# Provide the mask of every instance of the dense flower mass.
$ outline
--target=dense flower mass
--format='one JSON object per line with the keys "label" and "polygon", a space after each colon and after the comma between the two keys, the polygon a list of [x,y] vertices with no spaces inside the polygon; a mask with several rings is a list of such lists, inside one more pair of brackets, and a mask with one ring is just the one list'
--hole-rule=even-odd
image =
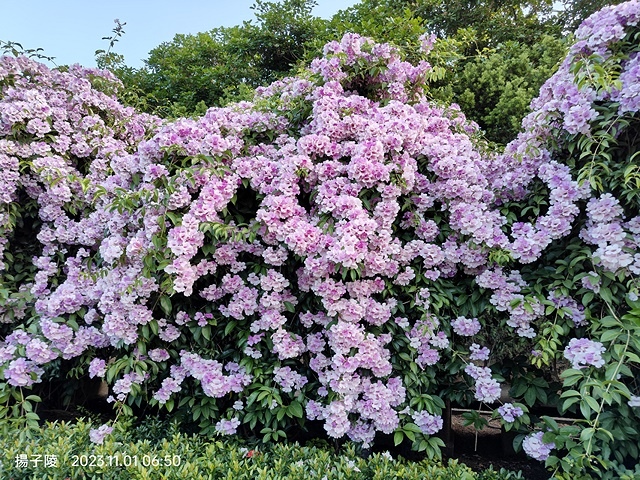
{"label": "dense flower mass", "polygon": [[[352,34],[329,44],[304,74],[258,89],[253,101],[208,110],[204,117],[164,123],[120,105],[112,94],[118,83],[107,73],[71,67],[68,72],[52,71],[30,59],[3,57],[0,62],[0,272],[11,290],[0,310],[0,321],[17,327],[0,342],[0,369],[6,384],[24,388],[42,380],[45,365],[57,359],[80,363],[90,376],[109,380],[113,402],[124,404],[143,400],[170,409],[205,405],[188,413],[219,434],[235,434],[239,428],[277,433],[293,419],[321,420],[331,438],[348,437],[368,447],[378,432],[397,433],[410,421],[418,435],[433,435],[443,427],[441,391],[459,391],[471,377],[474,400],[492,405],[500,398],[502,377],[492,363],[495,343],[482,344],[499,324],[528,350],[554,333],[553,359],[564,357],[576,368],[604,366],[604,344],[586,338],[591,312],[564,278],[534,290],[530,265],[543,267],[549,247],[571,236],[591,263],[578,282],[581,296],[606,291],[607,273],[631,276],[640,274],[640,217],[626,216],[620,201],[608,193],[596,194],[548,147],[559,130],[571,135],[588,134],[598,114],[594,104],[610,98],[619,102],[622,114],[637,111],[637,54],[624,61],[619,89],[608,92],[578,87],[570,62],[585,51],[605,54],[608,44],[619,39],[640,9],[636,0],[617,8],[618,29],[605,36],[591,19],[578,32],[579,43],[533,104],[522,134],[499,155],[490,152],[479,131],[455,105],[444,107],[427,100],[428,61],[409,64],[394,47]],[[538,433],[525,438],[524,449],[532,458],[547,459],[552,449]],[[508,424],[523,416],[522,409],[506,403],[497,411]],[[554,315],[570,321],[553,323],[543,335],[537,330]],[[433,46],[433,37],[420,39],[425,55]],[[106,434],[105,425],[91,434],[99,444]]]}

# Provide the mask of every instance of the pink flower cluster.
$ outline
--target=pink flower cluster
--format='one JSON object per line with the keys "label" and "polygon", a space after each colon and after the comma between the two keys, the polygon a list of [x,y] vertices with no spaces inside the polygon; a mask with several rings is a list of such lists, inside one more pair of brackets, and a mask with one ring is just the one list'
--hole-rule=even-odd
{"label": "pink flower cluster", "polygon": [[640,215],[627,222],[623,222],[623,211],[618,200],[609,193],[605,193],[599,198],[593,198],[588,202],[587,209],[588,220],[580,235],[584,242],[598,246],[593,255],[596,265],[601,265],[604,270],[616,273],[621,270],[628,274],[640,275]]}
{"label": "pink flower cluster", "polygon": [[521,417],[524,413],[521,407],[516,407],[510,403],[506,403],[497,409],[504,421],[511,423],[515,421],[515,419]]}
{"label": "pink flower cluster", "polygon": [[[0,59],[0,169],[0,247],[13,249],[8,212],[20,196],[31,201],[39,216],[37,271],[28,284],[28,307],[37,319],[38,334],[17,330],[0,344],[0,367],[8,384],[24,387],[40,380],[44,365],[56,358],[70,359],[89,354],[89,376],[104,377],[109,369],[100,350],[106,348],[161,369],[149,378],[130,369],[114,381],[113,392],[120,401],[153,383],[155,401],[162,404],[181,391],[188,376],[208,396],[235,405],[219,415],[216,431],[233,434],[240,423],[238,400],[265,375],[251,375],[251,366],[274,373],[267,381],[288,397],[305,396],[307,418],[323,420],[328,434],[370,444],[376,432],[393,433],[405,418],[400,416],[411,400],[394,362],[411,361],[424,370],[434,366],[456,345],[446,332],[469,338],[485,327],[486,317],[469,318],[431,306],[432,297],[444,280],[471,275],[478,287],[489,290],[491,304],[523,338],[535,338],[534,323],[544,315],[544,296],[527,295],[527,285],[518,269],[497,266],[490,258],[497,251],[524,265],[537,261],[552,241],[568,236],[590,191],[573,180],[569,168],[555,161],[546,146],[556,128],[575,134],[589,132],[598,93],[577,88],[568,63],[546,84],[524,124],[525,130],[501,155],[490,154],[474,139],[478,130],[456,107],[434,106],[425,95],[426,61],[412,66],[393,47],[351,34],[328,45],[306,74],[258,89],[254,101],[208,110],[203,117],[165,123],[121,106],[113,97],[92,87],[92,75],[113,80],[108,74],[71,67],[69,72],[51,71],[29,59]],[[583,239],[599,247],[594,255],[605,269],[638,272],[638,216],[625,223],[616,200],[605,195],[589,201]],[[544,184],[549,194],[547,213],[531,221],[513,221],[502,210],[512,200],[524,200],[534,181]],[[500,387],[488,366],[468,365],[465,371],[475,380],[475,398],[491,404],[500,397]],[[602,364],[601,345],[586,339],[573,339],[564,354],[577,367]],[[573,59],[581,48],[599,49],[620,37],[618,31],[593,35],[595,24],[578,31],[585,44],[572,50]],[[637,62],[634,56],[623,67],[620,100],[629,109],[634,103],[633,77]],[[585,323],[583,311],[572,298],[552,295],[557,308],[569,311],[576,327]],[[439,431],[441,418],[419,411],[412,418],[426,435]],[[638,1],[616,9],[619,25],[631,24]],[[475,343],[469,349],[472,361],[486,362],[491,352]],[[0,316],[11,308],[16,319],[26,314],[17,306],[0,306]],[[503,418],[516,418],[518,410],[504,407]],[[540,456],[542,447],[531,440],[528,448]],[[139,341],[148,347],[146,356],[136,353]],[[425,52],[434,39],[422,38]]]}
{"label": "pink flower cluster", "polygon": [[540,461],[545,461],[549,456],[551,452],[555,447],[555,444],[543,442],[542,438],[544,433],[540,431],[529,435],[524,439],[522,445],[525,452],[528,456]]}
{"label": "pink flower cluster", "polygon": [[564,351],[565,358],[570,361],[574,369],[580,369],[589,366],[593,366],[597,368],[602,367],[605,362],[601,354],[605,352],[604,346],[599,342],[590,340],[586,338],[572,338]]}

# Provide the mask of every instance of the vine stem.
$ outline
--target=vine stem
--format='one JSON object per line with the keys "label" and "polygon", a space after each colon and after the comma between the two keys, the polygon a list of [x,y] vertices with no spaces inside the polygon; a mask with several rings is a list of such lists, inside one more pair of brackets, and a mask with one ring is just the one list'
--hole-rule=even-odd
{"label": "vine stem", "polygon": [[[631,332],[629,330],[625,330],[626,336],[626,341],[625,346],[611,379],[612,381],[616,379],[619,371],[622,364],[629,345]],[[605,396],[603,395],[601,399],[598,411],[593,423],[592,424],[592,428],[596,429],[599,422],[599,418],[604,408]],[[591,455],[593,436],[591,436],[587,445],[586,450],[586,455]],[[605,391],[605,394],[608,394],[611,387],[612,383],[609,383]]]}

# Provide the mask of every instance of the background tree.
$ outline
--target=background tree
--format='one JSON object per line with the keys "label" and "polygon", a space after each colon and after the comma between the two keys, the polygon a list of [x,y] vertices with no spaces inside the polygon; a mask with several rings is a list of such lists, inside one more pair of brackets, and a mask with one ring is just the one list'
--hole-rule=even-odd
{"label": "background tree", "polygon": [[[484,0],[480,1],[458,0],[365,0],[347,9],[338,12],[328,21],[314,16],[311,11],[316,4],[313,0],[257,1],[254,5],[255,19],[233,27],[222,27],[193,35],[178,34],[172,41],[163,43],[151,51],[143,69],[132,69],[120,61],[109,65],[126,84],[121,99],[141,110],[168,117],[202,114],[208,107],[225,105],[230,102],[250,98],[254,88],[295,73],[301,67],[320,55],[325,44],[351,32],[396,45],[408,52],[417,52],[418,36],[427,33],[438,34],[438,40],[429,58],[437,73],[431,78],[430,94],[434,100],[458,103],[469,117],[479,123],[490,140],[504,144],[514,137],[533,97],[565,52],[565,30],[583,19],[600,5],[601,0],[566,0],[562,11],[556,11],[551,0]],[[407,60],[418,61],[409,54]]]}
{"label": "background tree", "polygon": [[457,66],[438,87],[433,89],[433,96],[444,101],[455,101],[467,115],[478,123],[491,141],[505,144],[514,138],[520,130],[522,118],[529,112],[529,103],[537,94],[541,86],[554,72],[559,59],[565,54],[566,48],[564,40],[547,34],[531,45],[515,41],[508,41],[493,48],[486,48],[478,54],[460,61]]}
{"label": "background tree", "polygon": [[310,14],[316,2],[309,0],[286,0],[280,3],[257,0],[252,8],[255,12],[255,21],[245,21],[242,25],[231,27],[221,27],[193,35],[177,34],[172,41],[162,43],[151,51],[144,67],[137,70],[120,68],[116,71],[129,89],[136,91],[135,100],[142,103],[136,107],[164,116],[179,116],[204,113],[207,107],[224,105],[230,101],[249,97],[255,87],[268,84],[292,71],[304,54],[306,47],[325,29],[326,21]]}

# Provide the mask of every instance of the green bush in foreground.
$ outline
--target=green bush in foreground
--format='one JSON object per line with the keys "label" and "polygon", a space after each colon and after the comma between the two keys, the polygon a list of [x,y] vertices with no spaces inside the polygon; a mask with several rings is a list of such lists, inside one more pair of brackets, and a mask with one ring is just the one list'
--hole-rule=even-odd
{"label": "green bush in foreground", "polygon": [[371,455],[367,460],[356,455],[355,446],[347,443],[341,455],[316,447],[276,444],[266,449],[252,450],[238,443],[185,435],[174,428],[160,428],[153,422],[134,429],[118,423],[119,430],[105,439],[101,446],[89,441],[90,423],[80,421],[76,424],[62,423],[49,423],[30,439],[21,439],[17,434],[0,437],[0,477],[4,479],[54,480],[67,479],[154,479],[227,479],[231,480],[252,479],[358,479],[507,480],[523,478],[518,474],[502,470],[498,472],[491,469],[479,474],[453,460],[446,465],[434,462],[409,462],[402,459],[395,460],[388,453]]}

